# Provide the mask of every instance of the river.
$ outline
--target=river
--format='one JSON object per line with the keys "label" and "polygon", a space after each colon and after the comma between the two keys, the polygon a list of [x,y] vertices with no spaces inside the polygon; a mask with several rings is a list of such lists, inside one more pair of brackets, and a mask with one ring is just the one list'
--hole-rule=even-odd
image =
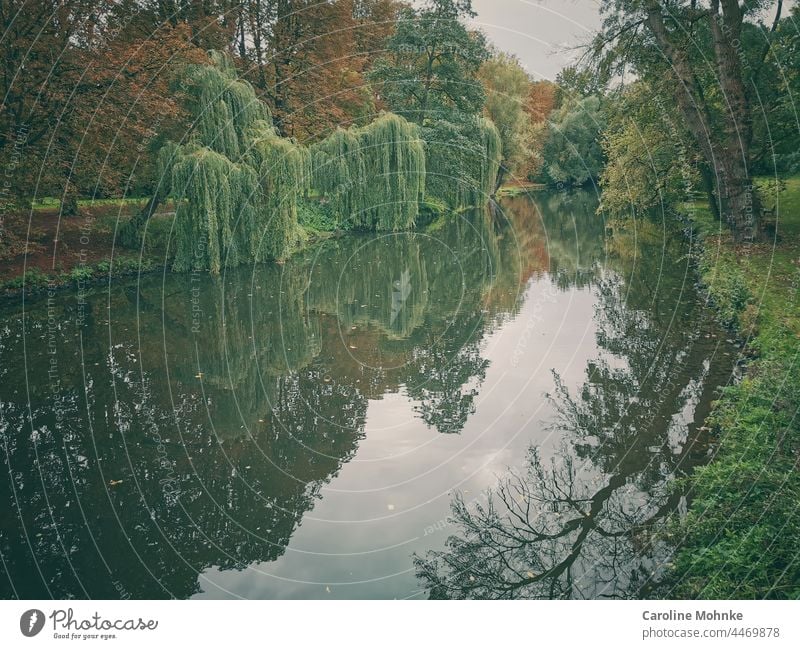
{"label": "river", "polygon": [[[611,236],[590,193],[504,198],[498,211],[478,210],[431,223],[411,233],[352,234],[316,243],[284,263],[237,269],[220,277],[158,273],[46,296],[9,300],[0,307],[0,437],[3,475],[0,479],[0,595],[4,598],[421,598],[432,596],[533,597],[645,597],[671,555],[669,536],[657,535],[665,516],[686,506],[673,481],[707,460],[711,443],[702,424],[719,387],[731,381],[737,353],[697,290],[684,238],[659,220],[642,220]],[[463,529],[448,517],[457,493],[469,512],[488,511],[487,489],[496,490],[491,505],[505,540]]]}

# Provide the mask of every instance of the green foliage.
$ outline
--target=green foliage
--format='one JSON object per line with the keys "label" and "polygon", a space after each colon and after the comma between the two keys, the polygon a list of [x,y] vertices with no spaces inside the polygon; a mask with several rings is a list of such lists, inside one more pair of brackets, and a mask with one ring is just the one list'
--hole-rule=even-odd
{"label": "green foliage", "polygon": [[[456,145],[434,127],[428,134],[433,138],[424,143],[418,127],[397,115],[385,113],[366,126],[337,131],[310,150],[276,134],[268,111],[248,83],[238,79],[231,62],[224,54],[211,52],[211,64],[188,66],[183,84],[187,97],[187,108],[195,121],[185,144],[166,143],[159,152],[158,166],[161,179],[157,199],[172,198],[176,201],[174,270],[207,270],[217,274],[225,267],[287,257],[301,233],[298,227],[298,198],[308,192],[310,183],[337,220],[338,227],[396,231],[412,227],[425,194],[426,153],[432,156],[433,167],[441,177],[438,198],[457,208],[480,203],[493,192],[502,153],[498,130],[486,119],[468,117],[447,128],[458,133]],[[483,41],[467,32],[457,19],[467,10],[461,3],[436,2],[437,20],[428,15],[422,22],[433,31],[446,27],[445,33],[466,38],[469,55],[456,66],[437,66],[436,79],[429,79],[432,101],[440,108],[479,110],[484,95],[462,90],[455,100],[454,79],[445,79],[446,74],[466,74],[482,62]],[[306,205],[306,215],[314,219]]]}
{"label": "green foliage", "polygon": [[[683,548],[676,558],[674,571],[678,596],[708,599],[800,598],[800,563],[796,561],[797,541],[800,536],[800,516],[796,507],[800,499],[800,474],[796,470],[797,455],[800,450],[800,426],[795,415],[800,405],[800,372],[789,354],[759,361],[750,368],[748,379],[725,391],[718,407],[708,423],[716,430],[722,431],[719,449],[712,463],[696,471],[690,482],[695,497],[687,516],[676,525],[675,533],[683,539]],[[785,351],[796,354],[795,341]],[[777,339],[773,339],[770,346],[783,347]]]}
{"label": "green foliage", "polygon": [[574,66],[567,66],[558,73],[556,80],[558,90],[557,97],[557,105],[563,105],[571,100],[604,94],[608,82],[607,74],[597,74],[596,70]]}
{"label": "green foliage", "polygon": [[544,171],[548,181],[554,184],[575,185],[582,185],[599,177],[603,167],[604,157],[600,141],[600,135],[605,128],[606,120],[599,96],[589,96],[573,102],[567,102],[559,109],[555,113],[549,124],[549,133],[545,142],[543,154],[544,160]]}
{"label": "green foliage", "polygon": [[172,229],[173,225],[173,218],[159,217],[150,219],[147,225],[144,241],[143,251],[145,255],[150,255],[163,261],[170,258],[170,244],[173,237]]}
{"label": "green foliage", "polygon": [[645,82],[638,82],[628,87],[616,97],[608,111],[608,124],[601,140],[606,161],[601,178],[603,208],[612,216],[641,213],[650,208],[683,200],[699,184],[698,163],[684,139],[680,118],[664,104]]}
{"label": "green foliage", "polygon": [[246,81],[238,79],[232,61],[223,53],[213,51],[209,53],[212,65],[196,65],[188,66],[184,83],[188,90],[190,112],[194,117],[194,136],[199,142],[233,161],[238,160],[249,148],[250,129],[258,122],[271,122],[271,117],[265,104],[257,98],[253,89]]}
{"label": "green foliage", "polygon": [[73,268],[70,273],[70,279],[76,282],[82,282],[86,281],[91,280],[94,274],[94,269],[90,266],[80,265]]}
{"label": "green foliage", "polygon": [[48,283],[48,276],[37,268],[28,268],[24,274],[6,281],[2,284],[1,289],[9,291],[17,291],[24,288],[27,291],[36,291],[45,287]]}
{"label": "green foliage", "polygon": [[762,66],[748,66],[747,71],[753,71],[752,86],[757,89],[758,105],[765,107],[754,111],[753,141],[754,147],[754,172],[767,174],[782,173],[788,174],[800,172],[800,133],[797,122],[797,98],[800,91],[800,47],[798,41],[797,25],[800,20],[800,5],[794,4],[791,15],[778,22],[775,31],[768,31],[756,25],[746,25],[743,42],[752,56],[760,56],[765,47],[765,37],[772,43]]}
{"label": "green foliage", "polygon": [[420,125],[425,147],[426,171],[426,194],[456,210],[483,203],[494,193],[502,155],[502,142],[497,129],[490,121],[479,117],[486,99],[484,88],[477,75],[489,56],[484,37],[478,32],[470,32],[461,20],[475,16],[470,0],[433,0],[420,9],[407,8],[402,11],[395,31],[386,44],[387,55],[377,60],[368,77],[392,111]]}
{"label": "green foliage", "polygon": [[304,229],[311,232],[331,232],[337,229],[338,225],[336,216],[331,209],[329,204],[324,204],[319,201],[311,199],[300,199],[297,204],[298,224]]}
{"label": "green foliage", "polygon": [[401,12],[394,33],[385,44],[386,56],[377,60],[368,77],[392,111],[419,124],[438,119],[453,120],[455,115],[473,115],[480,112],[485,98],[483,89],[476,76],[481,64],[489,57],[483,34],[468,31],[461,19],[475,16],[469,0],[433,0],[420,9],[406,8]]}
{"label": "green foliage", "polygon": [[427,170],[426,193],[435,200],[441,201],[454,210],[472,206],[483,205],[494,192],[502,155],[502,142],[497,129],[489,119],[476,118],[460,123],[453,123],[442,120],[434,122],[421,129],[426,148]]}
{"label": "green foliage", "polygon": [[647,84],[653,99],[669,113],[676,111],[692,152],[702,162],[703,185],[711,207],[726,221],[739,242],[762,238],[760,194],[753,188],[753,173],[790,172],[796,163],[799,138],[793,97],[798,89],[796,7],[790,17],[780,12],[789,10],[789,3],[772,1],[698,3],[691,0],[644,2],[637,0],[602,0],[599,4],[605,20],[589,51],[595,74],[603,79],[623,78],[632,73],[636,79]]}
{"label": "green foliage", "polygon": [[310,180],[311,165],[309,151],[291,140],[279,137],[272,127],[260,121],[251,134],[252,139],[248,157],[251,166],[256,172],[254,195],[242,203],[241,227],[248,238],[250,257],[256,261],[273,258],[283,260],[293,244],[297,231],[297,199],[306,189]]}
{"label": "green foliage", "polygon": [[103,275],[109,272],[114,276],[120,276],[132,274],[139,274],[152,271],[159,267],[158,261],[147,258],[139,258],[138,256],[120,255],[115,255],[113,259],[109,264],[108,270],[104,271],[100,268],[100,264],[96,265]]}
{"label": "green foliage", "polygon": [[[746,377],[739,384],[726,388],[706,424],[719,436],[714,460],[686,480],[694,498],[686,517],[674,522],[671,532],[682,544],[674,563],[668,596],[716,599],[800,598],[800,565],[797,561],[797,540],[800,536],[800,474],[797,470],[797,459],[800,452],[800,423],[795,415],[800,408],[800,370],[797,365],[800,318],[797,307],[797,248],[794,242],[754,247],[748,256],[741,255],[728,236],[719,236],[719,225],[707,211],[696,210],[694,218],[705,244],[700,261],[704,280],[722,318],[738,328],[742,335],[749,335],[749,348],[759,356],[748,365]],[[800,227],[800,212],[793,207],[800,203],[800,182],[789,178],[779,196],[778,228],[787,233],[796,233]]]}
{"label": "green foliage", "polygon": [[485,112],[497,128],[502,142],[502,160],[496,184],[497,188],[507,176],[515,174],[524,168],[533,155],[532,149],[534,136],[534,126],[525,108],[530,92],[530,79],[517,60],[506,54],[497,54],[482,65],[480,72],[480,77],[487,94]]}
{"label": "green foliage", "polygon": [[231,162],[226,156],[204,147],[187,150],[177,160],[173,168],[172,185],[177,189],[176,198],[179,202],[176,211],[176,254],[173,268],[178,271],[191,271],[209,270],[213,273],[219,273],[221,268],[238,265],[243,242],[234,236],[237,207],[250,200],[251,185],[247,182],[249,169]]}
{"label": "green foliage", "polygon": [[174,269],[179,271],[204,270],[219,273],[222,268],[250,262],[285,258],[298,235],[296,199],[307,185],[310,166],[308,152],[297,144],[276,134],[267,108],[257,97],[249,84],[237,78],[231,62],[223,54],[211,52],[212,65],[189,66],[185,83],[190,98],[188,107],[195,118],[193,130],[186,145],[167,143],[160,152],[159,162],[165,195],[173,196],[177,202],[175,225],[176,235]]}
{"label": "green foliage", "polygon": [[736,327],[739,323],[739,316],[747,304],[750,296],[746,281],[741,268],[735,264],[720,263],[720,258],[708,258],[704,256],[701,260],[700,269],[702,280],[713,302],[722,323],[729,327]]}
{"label": "green foliage", "polygon": [[330,206],[338,221],[346,227],[380,230],[402,230],[412,227],[425,192],[426,161],[425,150],[416,126],[397,115],[383,114],[367,126],[345,130],[340,129],[314,147],[312,153],[312,183],[314,188]]}

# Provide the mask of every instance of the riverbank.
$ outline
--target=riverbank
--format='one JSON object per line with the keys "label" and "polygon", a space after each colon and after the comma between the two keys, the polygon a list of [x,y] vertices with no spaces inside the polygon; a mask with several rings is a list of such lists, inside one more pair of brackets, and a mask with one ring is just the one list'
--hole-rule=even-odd
{"label": "riverbank", "polygon": [[[144,245],[135,249],[123,247],[118,239],[119,229],[147,203],[147,198],[135,199],[114,199],[79,202],[80,214],[75,217],[59,217],[59,203],[55,199],[34,203],[31,212],[13,214],[4,222],[5,230],[13,243],[6,255],[0,258],[0,298],[12,298],[24,292],[30,295],[128,276],[153,272],[171,265],[174,253],[169,246],[175,210],[171,201],[164,204],[149,221]],[[337,223],[323,207],[312,201],[303,201],[298,212],[299,228],[297,236],[298,249],[333,234]]]}
{"label": "riverbank", "polygon": [[800,307],[798,300],[800,272],[800,176],[785,180],[781,189],[763,192],[768,208],[775,205],[777,242],[737,245],[706,208],[696,203],[684,206],[690,214],[694,233],[700,242],[699,267],[703,281],[722,321],[740,334],[751,357],[745,377],[738,385],[726,387],[706,423],[717,442],[714,459],[687,479],[692,499],[687,515],[673,525],[671,532],[680,547],[674,562],[667,597],[721,599],[800,598],[800,558],[797,551],[800,532],[800,423],[797,416],[800,405]]}
{"label": "riverbank", "polygon": [[[175,210],[173,202],[164,203],[149,221],[144,246],[128,249],[119,242],[119,229],[148,203],[146,198],[79,201],[80,213],[77,217],[59,217],[59,202],[52,198],[34,204],[30,212],[13,214],[4,222],[5,231],[10,237],[12,243],[4,257],[0,257],[0,298],[11,298],[23,293],[34,294],[127,276],[152,272],[171,266],[174,256],[174,236],[172,232]],[[344,231],[329,207],[312,198],[298,201],[298,229],[292,254],[318,241]],[[417,226],[425,228],[455,211],[438,201],[428,199],[420,204]],[[507,185],[501,190],[502,196],[513,196],[539,188],[531,186]]]}
{"label": "riverbank", "polygon": [[152,271],[164,265],[167,238],[173,215],[168,206],[152,220],[144,250],[126,250],[114,245],[114,234],[118,226],[125,222],[146,203],[145,199],[80,201],[80,214],[76,217],[59,217],[58,201],[46,201],[35,204],[29,213],[9,216],[4,224],[13,244],[0,261],[0,297],[11,297],[24,291],[30,294],[108,278]]}

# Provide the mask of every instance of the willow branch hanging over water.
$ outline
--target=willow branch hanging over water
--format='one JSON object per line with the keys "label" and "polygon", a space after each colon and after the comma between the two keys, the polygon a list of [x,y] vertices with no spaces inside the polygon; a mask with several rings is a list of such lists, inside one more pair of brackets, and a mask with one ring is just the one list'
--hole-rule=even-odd
{"label": "willow branch hanging over water", "polygon": [[195,118],[187,141],[180,145],[169,143],[160,156],[168,194],[176,200],[175,245],[174,270],[207,270],[217,274],[222,268],[271,259],[282,259],[289,253],[297,235],[297,198],[305,188],[310,168],[307,150],[292,141],[278,136],[274,129],[269,111],[248,83],[238,78],[231,62],[223,53],[210,52],[211,65],[188,66],[184,83],[188,96],[188,109]]}
{"label": "willow branch hanging over water", "polygon": [[427,166],[426,193],[431,199],[438,200],[454,210],[484,205],[493,194],[502,156],[502,144],[499,132],[491,120],[479,117],[467,119],[464,123],[455,123],[444,120],[437,120],[426,124],[421,131],[425,144]]}
{"label": "willow branch hanging over water", "polygon": [[419,203],[424,197],[426,165],[424,146],[417,126],[396,115],[387,112],[363,128],[339,129],[326,139],[312,147],[312,185],[330,205],[340,222],[355,228],[396,231],[412,228],[417,215]]}
{"label": "willow branch hanging over water", "polygon": [[[186,108],[194,121],[183,143],[168,142],[158,154],[161,180],[155,202],[168,197],[176,201],[174,271],[210,271],[218,274],[222,268],[286,257],[298,239],[297,203],[312,188],[322,201],[328,203],[340,225],[351,228],[385,231],[412,229],[428,183],[436,199],[455,209],[484,203],[493,190],[501,155],[500,138],[492,122],[478,118],[457,126],[444,122],[422,128],[393,113],[385,113],[366,126],[337,131],[309,149],[277,134],[269,110],[247,82],[238,78],[232,61],[223,53],[209,52],[210,64],[186,66],[182,85],[186,95]],[[133,231],[146,221],[138,218]]]}

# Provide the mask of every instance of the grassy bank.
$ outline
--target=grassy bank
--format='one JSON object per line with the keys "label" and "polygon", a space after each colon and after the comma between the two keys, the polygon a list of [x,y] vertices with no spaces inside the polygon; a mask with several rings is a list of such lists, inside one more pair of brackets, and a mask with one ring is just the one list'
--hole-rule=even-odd
{"label": "grassy bank", "polygon": [[0,297],[13,297],[24,291],[30,294],[152,271],[161,268],[169,257],[168,250],[169,235],[174,216],[169,204],[151,220],[142,250],[125,249],[115,242],[115,232],[145,203],[142,198],[80,202],[80,215],[73,217],[59,217],[58,201],[39,201],[30,212],[11,215],[5,224],[12,241],[0,257]]}
{"label": "grassy bank", "polygon": [[[125,248],[115,236],[126,222],[148,202],[146,198],[79,201],[80,215],[73,217],[59,217],[59,202],[54,199],[44,199],[33,204],[31,212],[12,215],[5,224],[15,243],[0,258],[0,297],[14,297],[23,292],[34,294],[49,290],[155,271],[171,265],[174,252],[170,247],[175,206],[168,202],[149,222],[143,247]],[[298,210],[297,249],[329,235],[337,229],[336,220],[328,208],[313,200],[302,200]]]}
{"label": "grassy bank", "polygon": [[116,277],[150,271],[163,266],[172,219],[172,213],[159,214],[153,221],[143,250],[126,250],[114,244],[114,234],[117,227],[125,222],[140,206],[141,201],[109,201],[81,202],[79,216],[59,218],[58,201],[43,201],[34,205],[32,211],[9,216],[4,224],[12,242],[0,254],[0,297],[12,297],[24,291],[28,294]]}
{"label": "grassy bank", "polygon": [[800,598],[800,421],[797,416],[800,405],[800,312],[797,293],[800,286],[800,178],[790,178],[778,189],[764,185],[765,202],[772,207],[777,199],[776,220],[777,242],[736,246],[724,228],[701,205],[686,205],[702,245],[699,262],[703,281],[723,321],[746,341],[746,352],[752,356],[744,380],[724,391],[707,423],[717,441],[714,460],[688,478],[692,499],[688,514],[672,527],[681,547],[675,559],[669,596],[701,598]]}
{"label": "grassy bank", "polygon": [[[118,238],[120,228],[148,202],[146,198],[79,200],[80,215],[72,217],[60,217],[59,200],[44,199],[34,202],[30,211],[12,214],[3,225],[11,237],[11,244],[0,250],[0,297],[12,297],[22,292],[35,293],[60,287],[68,287],[76,283],[107,280],[111,277],[123,276],[171,267],[174,256],[173,226],[175,205],[168,201],[149,221],[143,247],[125,248]],[[298,225],[292,253],[341,231],[348,226],[334,214],[330,205],[314,197],[298,199],[297,215]],[[416,226],[425,228],[455,211],[443,203],[429,198],[420,204]],[[532,186],[504,188],[506,196],[532,191]]]}

